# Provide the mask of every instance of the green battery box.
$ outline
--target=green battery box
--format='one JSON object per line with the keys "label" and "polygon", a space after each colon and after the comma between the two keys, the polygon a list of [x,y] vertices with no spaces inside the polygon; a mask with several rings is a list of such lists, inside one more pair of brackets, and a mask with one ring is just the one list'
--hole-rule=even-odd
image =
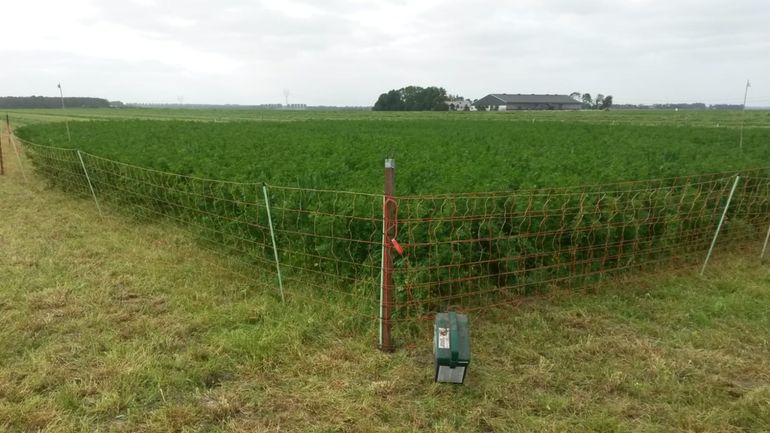
{"label": "green battery box", "polygon": [[450,312],[436,314],[434,325],[434,353],[435,381],[439,382],[460,384],[464,383],[470,359],[469,323],[467,315]]}

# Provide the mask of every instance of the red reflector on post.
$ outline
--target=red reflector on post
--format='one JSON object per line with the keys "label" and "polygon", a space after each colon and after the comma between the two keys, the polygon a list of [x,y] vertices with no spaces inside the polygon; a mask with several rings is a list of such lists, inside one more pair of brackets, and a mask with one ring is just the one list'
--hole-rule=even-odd
{"label": "red reflector on post", "polygon": [[404,251],[402,246],[395,240],[397,239],[391,239],[391,242],[393,246],[399,255],[402,256]]}

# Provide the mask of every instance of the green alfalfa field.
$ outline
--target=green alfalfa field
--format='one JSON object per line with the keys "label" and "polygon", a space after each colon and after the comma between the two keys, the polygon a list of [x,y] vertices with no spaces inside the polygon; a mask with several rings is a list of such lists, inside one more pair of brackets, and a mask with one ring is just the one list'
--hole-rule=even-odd
{"label": "green alfalfa field", "polygon": [[100,219],[92,203],[59,192],[28,172],[26,182],[5,139],[3,148],[8,174],[0,179],[5,214],[0,229],[3,250],[0,276],[0,431],[667,431],[765,431],[770,429],[770,314],[770,269],[758,259],[759,243],[732,250],[719,249],[703,278],[693,266],[672,266],[657,272],[619,276],[579,292],[560,292],[542,297],[524,298],[515,304],[471,316],[473,357],[467,383],[461,387],[433,384],[430,325],[427,320],[391,354],[377,352],[369,327],[342,320],[346,306],[279,302],[273,283],[221,255],[201,249],[187,232],[161,221],[140,223],[113,212]]}
{"label": "green alfalfa field", "polygon": [[770,112],[751,112],[745,117],[744,146],[739,147],[740,112],[708,112],[669,112],[670,119],[660,112],[605,112],[443,113],[297,112],[225,110],[211,112],[187,110],[188,117],[181,117],[185,112],[158,110],[98,110],[91,118],[75,117],[69,124],[70,136],[62,122],[36,123],[18,129],[19,137],[39,144],[78,149],[99,156],[147,168],[203,178],[243,182],[267,182],[274,185],[375,193],[382,193],[382,166],[385,156],[397,159],[397,195],[464,192],[505,191],[530,188],[557,187],[670,177],[770,167]]}

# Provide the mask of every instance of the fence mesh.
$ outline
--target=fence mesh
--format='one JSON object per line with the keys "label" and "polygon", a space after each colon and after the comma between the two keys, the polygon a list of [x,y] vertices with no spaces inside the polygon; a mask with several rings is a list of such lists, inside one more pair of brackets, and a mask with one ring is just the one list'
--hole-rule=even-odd
{"label": "fence mesh", "polygon": [[[734,173],[716,174],[568,188],[479,193],[394,197],[396,218],[389,233],[403,249],[386,248],[394,254],[392,311],[396,322],[418,319],[438,310],[486,308],[557,287],[575,288],[614,272],[653,266],[664,261],[702,259],[709,247],[736,178]],[[349,316],[358,320],[377,320],[383,255],[383,223],[384,195],[281,187],[256,183],[239,183],[195,178],[142,168],[83,153],[20,141],[37,171],[53,185],[81,196],[90,196],[89,178],[97,201],[139,218],[167,218],[193,230],[205,246],[234,257],[276,282],[279,275],[287,301],[347,303]],[[770,180],[763,171],[751,171],[740,177],[718,245],[762,238],[770,222]]]}
{"label": "fence mesh", "polygon": [[[530,294],[554,286],[574,287],[611,272],[653,265],[663,260],[705,254],[728,198],[735,177],[718,174],[599,186],[500,193],[405,197],[399,199],[399,237],[405,253],[396,265],[396,310],[405,317],[451,308],[479,308],[500,303],[523,294]],[[736,201],[722,237],[723,242],[744,237],[768,223],[768,178],[749,178],[736,193]]]}
{"label": "fence mesh", "polygon": [[82,164],[79,159],[77,150],[38,145],[20,139],[12,135],[12,140],[22,145],[21,147],[32,163],[34,168],[49,185],[81,197],[90,197],[90,192]]}
{"label": "fence mesh", "polygon": [[282,269],[286,269],[288,283],[299,286],[308,285],[324,291],[352,296],[359,302],[369,303],[377,298],[375,290],[379,283],[382,237],[381,196],[366,194],[279,187],[269,187],[271,206],[276,236],[276,243]]}
{"label": "fence mesh", "polygon": [[[375,320],[377,316],[382,231],[381,208],[382,196],[357,193],[277,187],[261,183],[241,183],[197,178],[143,168],[68,149],[53,148],[24,142],[25,148],[37,171],[53,185],[91,199],[88,181],[93,186],[95,198],[103,206],[111,206],[138,219],[166,218],[194,232],[201,245],[219,253],[226,254],[253,268],[255,275],[268,275],[276,286],[276,291],[290,301],[348,304],[356,307],[347,310],[354,320]],[[277,287],[280,271],[282,287]]]}

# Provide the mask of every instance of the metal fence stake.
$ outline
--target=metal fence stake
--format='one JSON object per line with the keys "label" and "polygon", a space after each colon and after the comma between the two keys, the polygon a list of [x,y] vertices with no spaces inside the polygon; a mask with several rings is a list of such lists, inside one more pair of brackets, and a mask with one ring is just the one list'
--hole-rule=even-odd
{"label": "metal fence stake", "polygon": [[720,220],[713,238],[707,255],[699,275],[703,275],[714,248],[723,223],[725,218],[735,191],[741,176],[736,175],[731,191],[729,195],[721,216]]}
{"label": "metal fence stake", "polygon": [[81,165],[85,174],[90,190],[100,216],[103,217],[103,215],[92,184],[90,177],[83,160],[81,152],[77,149],[77,154],[81,163]]}
{"label": "metal fence stake", "polygon": [[276,266],[279,288],[282,302],[285,303],[284,288],[283,289],[282,276],[279,258],[272,219],[267,188],[267,186],[264,182],[262,187],[265,204],[272,242],[273,249]]}
{"label": "metal fence stake", "polygon": [[395,229],[396,220],[396,209],[395,202],[393,198],[395,190],[395,159],[386,159],[384,166],[384,201],[383,214],[384,228],[383,232],[382,283],[382,287],[380,301],[380,333],[381,337],[380,344],[380,350],[388,352],[393,351],[393,347],[391,339],[391,314],[393,290],[393,260],[391,255],[392,247],[390,232]]}
{"label": "metal fence stake", "polygon": [[[385,218],[383,218],[382,225],[382,234],[380,280],[380,289],[379,294],[380,298],[379,307],[378,341],[379,347],[383,347],[383,309],[384,279],[385,259],[386,249],[385,245],[386,241],[386,235]],[[382,208],[385,209],[386,201],[384,195],[383,197]]]}

